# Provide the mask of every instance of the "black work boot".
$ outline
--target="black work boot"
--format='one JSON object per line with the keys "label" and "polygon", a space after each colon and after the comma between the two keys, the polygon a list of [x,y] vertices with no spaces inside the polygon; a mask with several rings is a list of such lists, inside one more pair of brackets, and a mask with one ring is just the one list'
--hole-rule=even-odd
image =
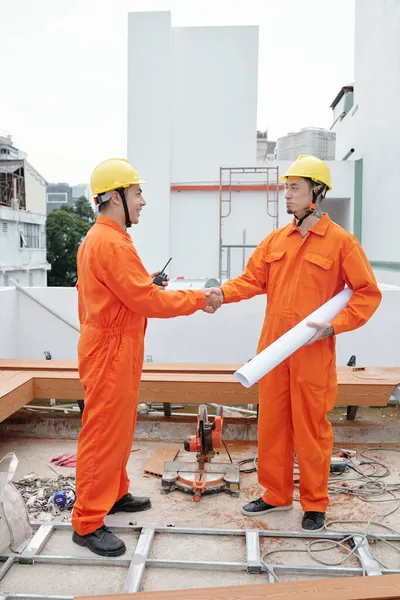
{"label": "black work boot", "polygon": [[241,511],[243,515],[250,516],[258,516],[277,511],[284,511],[292,509],[292,505],[284,506],[273,506],[267,503],[261,498],[253,501],[242,507]]}
{"label": "black work boot", "polygon": [[102,526],[102,527],[91,533],[83,536],[79,535],[74,531],[72,536],[73,542],[80,546],[89,548],[94,553],[102,556],[111,557],[115,557],[120,556],[126,552],[126,547],[123,541],[111,532],[106,526]]}
{"label": "black work boot", "polygon": [[307,511],[304,514],[302,521],[302,530],[310,532],[316,532],[320,531],[324,529],[325,521],[325,512]]}
{"label": "black work boot", "polygon": [[136,497],[128,493],[115,503],[110,510],[108,514],[113,514],[119,512],[137,512],[147,510],[151,508],[151,503],[150,498],[146,497]]}

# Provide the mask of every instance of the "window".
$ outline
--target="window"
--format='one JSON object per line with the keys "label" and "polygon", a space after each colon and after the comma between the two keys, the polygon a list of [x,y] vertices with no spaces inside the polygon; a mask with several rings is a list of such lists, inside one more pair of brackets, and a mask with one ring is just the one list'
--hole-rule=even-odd
{"label": "window", "polygon": [[23,231],[20,231],[20,248],[40,248],[40,226],[36,224],[28,223],[24,223],[23,226],[24,226]]}
{"label": "window", "polygon": [[8,231],[8,223],[6,222],[2,222],[2,231],[3,233],[7,233]]}
{"label": "window", "polygon": [[66,192],[50,192],[48,193],[47,194],[47,202],[50,203],[57,203],[59,204],[68,202],[68,196]]}

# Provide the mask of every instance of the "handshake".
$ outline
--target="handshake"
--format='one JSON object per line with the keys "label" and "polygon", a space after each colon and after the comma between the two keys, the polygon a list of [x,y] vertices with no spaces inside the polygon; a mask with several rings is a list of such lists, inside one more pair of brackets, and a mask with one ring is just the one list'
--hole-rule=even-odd
{"label": "handshake", "polygon": [[205,313],[213,314],[220,308],[224,300],[224,296],[222,290],[219,288],[206,288],[204,291],[207,300],[206,303],[206,307],[203,309]]}

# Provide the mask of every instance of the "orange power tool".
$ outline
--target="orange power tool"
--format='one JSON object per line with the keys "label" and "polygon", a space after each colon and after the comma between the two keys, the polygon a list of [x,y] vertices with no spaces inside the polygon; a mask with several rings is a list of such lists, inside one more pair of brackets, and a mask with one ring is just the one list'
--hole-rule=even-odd
{"label": "orange power tool", "polygon": [[239,496],[239,482],[240,476],[238,464],[223,463],[215,464],[210,463],[216,453],[216,449],[222,448],[223,407],[217,407],[213,422],[208,421],[207,407],[201,404],[197,420],[196,434],[184,439],[184,449],[189,452],[196,452],[197,463],[174,461],[165,463],[162,481],[162,488],[165,494],[176,488],[186,492],[193,493],[193,501],[199,502],[203,494],[207,494],[224,491],[233,496]]}

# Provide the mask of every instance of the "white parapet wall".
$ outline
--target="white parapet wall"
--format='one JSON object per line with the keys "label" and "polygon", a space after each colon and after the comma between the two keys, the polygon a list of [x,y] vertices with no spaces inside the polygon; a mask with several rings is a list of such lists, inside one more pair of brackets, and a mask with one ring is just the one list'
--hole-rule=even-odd
{"label": "white parapet wall", "polygon": [[[146,355],[156,362],[243,363],[254,357],[265,311],[265,297],[261,296],[245,302],[225,306],[215,315],[208,315],[201,312],[191,316],[172,319],[150,319],[146,337]],[[44,359],[44,351],[49,351],[54,359],[76,359],[79,333],[36,304],[21,292],[11,288],[2,288],[0,292],[0,358]],[[339,365],[345,365],[353,353],[357,358],[357,364],[369,366],[400,366],[400,350],[397,333],[400,329],[400,288],[381,284],[383,298],[381,306],[367,325],[355,331],[337,336],[337,357]],[[29,288],[29,292],[74,325],[78,326],[77,311],[77,294],[75,288]]]}
{"label": "white parapet wall", "polygon": [[19,351],[19,334],[18,315],[19,313],[17,301],[17,292],[15,288],[4,288],[0,287],[0,358],[17,358],[20,356]]}

